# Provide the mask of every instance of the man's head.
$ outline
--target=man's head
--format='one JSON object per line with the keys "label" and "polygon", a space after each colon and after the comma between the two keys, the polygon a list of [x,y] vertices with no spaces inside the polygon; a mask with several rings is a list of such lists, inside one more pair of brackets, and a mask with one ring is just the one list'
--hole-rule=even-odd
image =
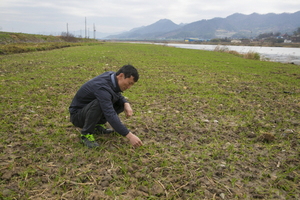
{"label": "man's head", "polygon": [[122,92],[130,88],[134,83],[138,81],[139,77],[138,71],[131,65],[125,65],[116,73],[117,81],[118,79],[118,84]]}

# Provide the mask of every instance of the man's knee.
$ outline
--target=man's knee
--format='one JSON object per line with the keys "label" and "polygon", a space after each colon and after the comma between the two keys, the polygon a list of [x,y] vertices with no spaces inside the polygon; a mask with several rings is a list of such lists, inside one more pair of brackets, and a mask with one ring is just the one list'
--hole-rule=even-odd
{"label": "man's knee", "polygon": [[83,127],[83,123],[79,118],[79,117],[78,113],[77,113],[70,115],[70,122],[75,126],[81,128]]}

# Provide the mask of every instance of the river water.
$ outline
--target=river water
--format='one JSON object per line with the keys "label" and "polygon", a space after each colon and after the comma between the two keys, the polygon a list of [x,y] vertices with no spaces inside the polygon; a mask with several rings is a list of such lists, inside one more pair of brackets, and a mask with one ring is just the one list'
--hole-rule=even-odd
{"label": "river water", "polygon": [[217,46],[220,46],[221,48],[225,47],[229,50],[236,51],[240,53],[247,53],[252,52],[259,53],[262,58],[273,62],[289,63],[293,63],[299,65],[300,65],[300,48],[296,48],[274,47],[267,47],[245,46],[228,46],[212,45],[190,44],[182,44],[162,43],[154,43],[157,44],[169,46],[181,48],[194,49],[213,51]]}

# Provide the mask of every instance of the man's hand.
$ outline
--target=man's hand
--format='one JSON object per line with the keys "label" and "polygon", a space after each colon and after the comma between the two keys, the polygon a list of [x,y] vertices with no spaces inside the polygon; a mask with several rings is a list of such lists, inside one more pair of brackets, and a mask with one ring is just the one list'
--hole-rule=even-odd
{"label": "man's hand", "polygon": [[132,146],[137,147],[142,146],[143,144],[141,140],[135,135],[133,133],[129,132],[126,136],[129,140]]}
{"label": "man's hand", "polygon": [[125,103],[124,106],[124,112],[127,118],[131,117],[133,115],[133,111],[129,103]]}

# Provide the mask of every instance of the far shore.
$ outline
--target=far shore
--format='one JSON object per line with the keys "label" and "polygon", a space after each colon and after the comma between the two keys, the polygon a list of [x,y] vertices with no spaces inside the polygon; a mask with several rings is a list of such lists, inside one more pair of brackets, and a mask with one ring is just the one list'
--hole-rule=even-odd
{"label": "far shore", "polygon": [[296,48],[300,48],[300,43],[275,43],[261,42],[257,42],[241,43],[222,42],[188,42],[176,40],[116,40],[111,39],[107,40],[103,40],[101,41],[114,42],[137,42],[156,43],[163,43],[186,44],[195,44],[202,45],[200,44],[207,45],[220,45],[229,46],[227,45],[234,46],[249,46],[268,47],[279,47]]}

